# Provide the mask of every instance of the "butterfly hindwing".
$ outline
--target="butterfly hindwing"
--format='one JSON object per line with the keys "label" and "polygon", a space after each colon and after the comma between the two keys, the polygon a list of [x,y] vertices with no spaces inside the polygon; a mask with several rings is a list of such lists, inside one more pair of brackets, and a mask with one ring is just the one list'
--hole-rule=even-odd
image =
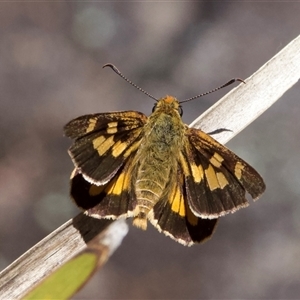
{"label": "butterfly hindwing", "polygon": [[189,142],[181,155],[180,161],[184,171],[188,202],[191,209],[197,216],[204,218],[216,218],[229,212],[233,212],[240,208],[249,205],[245,195],[247,191],[255,200],[264,191],[265,187],[263,180],[260,176],[253,168],[224,146],[220,144],[211,137],[200,130],[189,128],[187,134]]}
{"label": "butterfly hindwing", "polygon": [[184,245],[188,245],[189,246],[195,243],[205,242],[213,233],[218,219],[208,220],[210,219],[202,219],[195,216],[188,206],[186,193],[184,187],[184,178],[180,167],[177,174],[175,174],[171,177],[170,184],[168,191],[160,201],[158,201],[149,214],[150,215],[149,220],[157,229],[173,239]]}
{"label": "butterfly hindwing", "polygon": [[132,111],[120,112],[86,115],[73,120],[66,125],[64,129],[66,136],[75,139],[74,144],[69,148],[69,153],[76,167],[83,175],[86,180],[97,185],[102,185],[107,183],[116,173],[129,156],[133,152],[139,147],[142,136],[143,127],[147,120],[147,117],[141,113]]}
{"label": "butterfly hindwing", "polygon": [[71,195],[77,205],[83,209],[87,210],[87,214],[96,218],[106,218],[115,219],[122,216],[128,217],[132,216],[132,212],[136,204],[135,194],[132,192],[131,181],[132,158],[130,158],[122,168],[117,173],[113,179],[107,184],[100,186],[91,183],[85,180],[83,176],[75,169],[71,178]]}

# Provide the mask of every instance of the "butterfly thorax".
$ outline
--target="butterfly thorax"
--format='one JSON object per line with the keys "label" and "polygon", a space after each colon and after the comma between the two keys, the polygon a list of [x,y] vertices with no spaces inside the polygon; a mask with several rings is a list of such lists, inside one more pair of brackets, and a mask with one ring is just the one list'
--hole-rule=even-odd
{"label": "butterfly thorax", "polygon": [[182,121],[179,112],[179,102],[171,96],[167,96],[159,100],[154,109],[154,112],[149,116],[148,121],[144,128],[144,136],[137,154],[135,163],[136,163],[133,173],[135,194],[137,201],[137,205],[134,211],[134,225],[141,228],[146,229],[148,213],[154,206],[168,191],[168,184],[176,174],[178,162],[178,154],[181,150],[183,140],[186,126]]}

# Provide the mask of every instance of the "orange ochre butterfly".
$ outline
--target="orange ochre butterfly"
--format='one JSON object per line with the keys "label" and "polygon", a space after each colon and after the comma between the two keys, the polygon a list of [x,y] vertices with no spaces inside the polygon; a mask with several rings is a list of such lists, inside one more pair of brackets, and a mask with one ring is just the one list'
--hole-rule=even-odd
{"label": "orange ochre butterfly", "polygon": [[[160,231],[183,245],[190,245],[204,241],[212,235],[219,217],[247,206],[246,191],[255,200],[265,191],[265,185],[263,179],[252,167],[227,148],[199,129],[191,128],[183,123],[181,103],[192,100],[204,94],[180,102],[175,97],[167,96],[157,100],[142,89],[138,88],[156,101],[152,114],[148,117],[141,112],[131,111],[100,113],[85,115],[70,121],[64,128],[65,135],[75,141],[68,151],[76,168],[71,175],[71,195],[78,206],[86,211],[88,215],[97,218],[108,218],[112,219],[133,217],[133,225],[146,230],[148,220]],[[106,64],[132,85],[137,86],[122,75],[114,65]],[[217,90],[237,80],[233,79]]]}

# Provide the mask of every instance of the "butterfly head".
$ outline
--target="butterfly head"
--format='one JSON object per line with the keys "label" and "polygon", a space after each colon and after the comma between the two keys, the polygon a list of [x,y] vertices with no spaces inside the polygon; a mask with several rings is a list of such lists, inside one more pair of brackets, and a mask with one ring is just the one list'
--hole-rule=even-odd
{"label": "butterfly head", "polygon": [[160,98],[154,106],[152,112],[168,112],[168,111],[172,113],[173,114],[174,112],[181,116],[183,112],[180,103],[175,97],[167,95],[163,98]]}

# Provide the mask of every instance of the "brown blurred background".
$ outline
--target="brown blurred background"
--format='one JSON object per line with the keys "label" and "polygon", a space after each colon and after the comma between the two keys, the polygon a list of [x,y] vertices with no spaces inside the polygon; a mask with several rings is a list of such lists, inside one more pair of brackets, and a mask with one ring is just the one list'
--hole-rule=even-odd
{"label": "brown blurred background", "polygon": [[[127,84],[109,69],[102,69],[102,64],[113,62],[124,74],[156,97],[170,94],[182,99],[207,91],[224,83],[232,77],[247,78],[300,33],[300,3],[284,2],[173,2],[84,2],[24,3],[0,3],[0,193],[0,269],[5,267],[45,236],[79,212],[68,196],[69,178],[73,163],[66,153],[71,141],[63,137],[62,128],[69,120],[82,114],[118,110],[137,110],[149,115],[154,102]],[[263,115],[227,145],[257,169],[265,179],[268,189],[260,200],[248,208],[222,218],[214,237],[205,244],[187,248],[160,234],[151,225],[146,233],[132,227],[121,246],[107,264],[76,298],[148,299],[169,298],[212,298],[216,299],[255,298],[298,298],[300,294],[300,146],[299,132],[300,124],[299,83]],[[231,87],[184,105],[184,122],[189,123],[228,91]]]}

